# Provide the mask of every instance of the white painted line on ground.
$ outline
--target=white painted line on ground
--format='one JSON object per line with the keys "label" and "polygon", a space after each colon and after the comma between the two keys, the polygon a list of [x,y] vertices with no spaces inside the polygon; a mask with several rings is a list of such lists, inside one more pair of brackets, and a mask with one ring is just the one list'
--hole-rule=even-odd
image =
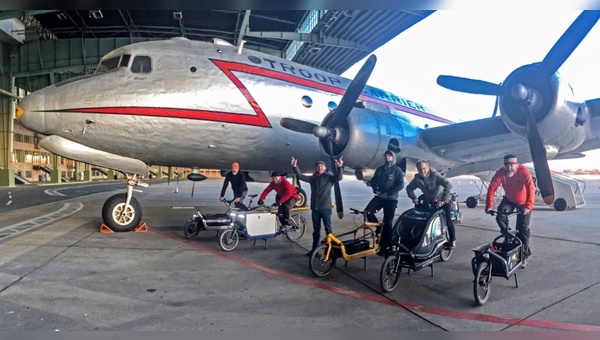
{"label": "white painted line on ground", "polygon": [[47,195],[54,196],[64,196],[66,195],[59,192],[58,193],[58,189],[48,189],[43,192],[47,194]]}
{"label": "white painted line on ground", "polygon": [[194,209],[194,207],[186,206],[173,206],[172,209]]}
{"label": "white painted line on ground", "polygon": [[0,228],[0,240],[2,240],[48,224],[62,218],[66,217],[75,213],[82,209],[84,205],[80,201],[75,203],[65,203],[63,207],[54,212],[21,222]]}
{"label": "white painted line on ground", "polygon": [[6,204],[6,205],[10,205],[12,202],[12,200],[9,200]]}

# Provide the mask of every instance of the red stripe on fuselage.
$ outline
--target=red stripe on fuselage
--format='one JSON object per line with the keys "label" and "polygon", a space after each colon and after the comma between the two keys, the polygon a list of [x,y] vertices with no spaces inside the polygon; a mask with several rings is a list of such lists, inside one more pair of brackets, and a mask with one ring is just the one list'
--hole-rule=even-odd
{"label": "red stripe on fuselage", "polygon": [[[242,82],[232,71],[245,73],[283,81],[317,90],[341,95],[345,94],[345,89],[277,71],[241,63],[210,59],[232,82],[240,91],[257,115],[213,111],[175,108],[137,107],[111,107],[77,108],[50,111],[60,112],[98,113],[111,114],[119,114],[191,119],[239,124],[262,127],[271,127],[270,123],[262,109]],[[397,110],[444,123],[452,123],[452,121],[396,103],[360,94],[359,99],[388,106]]]}
{"label": "red stripe on fuselage", "polygon": [[256,115],[239,114],[233,113],[201,110],[170,108],[134,107],[99,107],[97,108],[78,108],[63,110],[59,110],[65,112],[92,113],[117,114],[149,116],[153,116],[169,118],[179,118],[192,119],[231,123],[265,127],[272,127],[262,111],[255,108]]}
{"label": "red stripe on fuselage", "polygon": [[[343,95],[347,89],[340,88],[320,82],[276,71],[250,65],[227,61],[219,60],[210,60],[221,70],[237,85],[247,98],[251,98],[250,94],[246,94],[247,90],[230,71],[237,71],[255,75],[263,76],[272,79],[276,79],[326,92]],[[421,111],[396,103],[373,97],[362,94],[359,97],[360,100],[381,104],[395,109],[401,111],[436,121],[449,124],[453,123],[452,121]]]}

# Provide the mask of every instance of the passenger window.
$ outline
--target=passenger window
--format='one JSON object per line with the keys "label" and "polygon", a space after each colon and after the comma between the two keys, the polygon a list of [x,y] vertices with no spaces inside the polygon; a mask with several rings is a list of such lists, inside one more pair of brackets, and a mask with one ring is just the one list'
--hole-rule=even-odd
{"label": "passenger window", "polygon": [[151,61],[150,57],[146,56],[135,56],[131,66],[131,71],[135,73],[147,73],[151,72],[152,68],[151,67]]}

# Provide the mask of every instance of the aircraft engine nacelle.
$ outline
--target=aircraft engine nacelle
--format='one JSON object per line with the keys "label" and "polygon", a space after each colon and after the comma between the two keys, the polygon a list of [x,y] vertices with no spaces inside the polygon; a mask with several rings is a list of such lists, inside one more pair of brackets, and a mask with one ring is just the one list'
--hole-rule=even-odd
{"label": "aircraft engine nacelle", "polygon": [[403,128],[401,122],[398,117],[388,113],[383,113],[366,109],[354,108],[347,118],[347,126],[340,128],[345,132],[340,134],[342,140],[336,140],[334,150],[335,156],[343,156],[344,165],[355,169],[374,169],[383,164],[383,155],[386,150],[392,150],[398,155],[401,151],[403,136]]}
{"label": "aircraft engine nacelle", "polygon": [[509,92],[503,95],[499,104],[502,119],[510,131],[527,139],[527,118],[523,101],[514,98],[509,91],[514,89],[514,85],[521,84],[528,88],[532,94],[532,112],[542,139],[549,152],[548,157],[552,158],[558,152],[568,152],[582,144],[585,139],[587,126],[584,122],[589,121],[588,113],[581,104],[575,101],[572,89],[557,73],[553,75],[547,80],[543,82],[532,83],[530,79],[534,79],[534,73],[537,69],[537,64],[531,64],[519,68],[510,74],[502,86]]}

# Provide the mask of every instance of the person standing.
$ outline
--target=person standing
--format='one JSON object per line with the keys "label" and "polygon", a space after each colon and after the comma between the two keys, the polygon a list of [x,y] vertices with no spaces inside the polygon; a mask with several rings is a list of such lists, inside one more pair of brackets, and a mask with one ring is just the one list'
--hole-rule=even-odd
{"label": "person standing", "polygon": [[291,157],[291,164],[296,177],[300,180],[310,183],[311,191],[311,200],[310,205],[313,228],[313,242],[311,250],[307,254],[308,257],[320,244],[320,240],[321,220],[323,223],[326,234],[332,233],[331,217],[332,212],[331,187],[342,179],[343,175],[343,161],[341,157],[335,161],[337,168],[337,174],[332,174],[326,168],[326,164],[322,161],[318,161],[315,166],[315,172],[311,175],[303,175],[300,171],[297,165],[297,159]]}
{"label": "person standing", "polygon": [[[517,215],[516,228],[517,232],[516,236],[522,241],[524,258],[522,264],[523,269],[527,264],[527,259],[531,254],[531,249],[529,245],[530,233],[529,224],[535,198],[535,185],[528,169],[524,165],[517,163],[517,158],[514,154],[509,154],[504,157],[504,166],[497,170],[490,183],[487,191],[485,212],[487,213],[492,210],[496,191],[501,184],[505,193],[497,209],[498,212],[512,213],[516,208],[522,211]],[[498,224],[508,227],[508,218],[507,214],[497,214],[496,219]]]}
{"label": "person standing", "polygon": [[452,185],[448,180],[435,170],[430,168],[429,164],[426,160],[422,160],[416,163],[418,172],[407,186],[406,191],[409,198],[417,205],[418,199],[414,192],[415,189],[420,189],[424,197],[425,202],[436,204],[438,208],[443,208],[446,219],[446,224],[448,228],[449,239],[451,248],[455,248],[456,242],[455,227],[452,218],[453,214],[450,202]]}
{"label": "person standing", "polygon": [[275,202],[278,207],[278,215],[282,228],[290,225],[289,219],[290,211],[294,206],[296,202],[300,197],[297,193],[296,188],[284,177],[285,173],[273,172],[271,174],[272,180],[259,197],[258,205],[264,204],[264,200],[271,191],[274,189],[279,196],[279,201]]}
{"label": "person standing", "polygon": [[243,205],[243,201],[246,195],[248,190],[244,173],[240,172],[240,167],[237,162],[233,162],[231,166],[231,171],[226,174],[221,191],[219,200],[223,202],[227,187],[231,182],[231,187],[233,192],[234,198],[233,200],[236,206],[239,204]]}
{"label": "person standing", "polygon": [[380,249],[377,255],[384,255],[387,250],[391,245],[393,219],[397,205],[399,191],[403,189],[404,185],[404,173],[396,163],[395,154],[391,151],[387,150],[384,154],[385,163],[377,168],[371,182],[372,191],[375,195],[368,204],[365,209],[367,212],[367,220],[370,222],[379,222],[374,213],[383,208],[383,224],[382,228],[378,228],[377,233],[381,232],[381,237],[379,245]]}

